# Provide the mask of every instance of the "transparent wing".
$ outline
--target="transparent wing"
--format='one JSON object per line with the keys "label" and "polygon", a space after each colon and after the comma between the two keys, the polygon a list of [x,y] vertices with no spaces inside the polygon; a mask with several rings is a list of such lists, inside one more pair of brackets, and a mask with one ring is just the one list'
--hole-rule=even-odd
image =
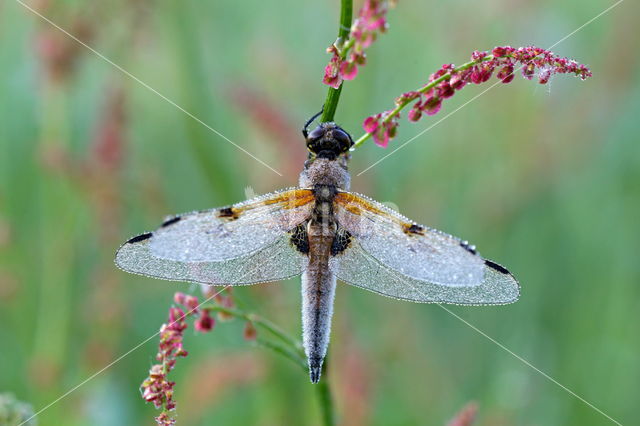
{"label": "transparent wing", "polygon": [[116,258],[116,264],[125,271],[155,278],[177,281],[187,281],[208,284],[243,285],[282,280],[298,275],[302,272],[305,257],[292,246],[289,234],[262,248],[250,254],[224,261],[218,261],[188,262],[159,258],[152,253],[149,239],[135,243],[126,243],[118,252]]}
{"label": "transparent wing", "polygon": [[334,202],[335,217],[340,227],[349,232],[369,256],[392,270],[412,279],[452,287],[468,287],[482,285],[485,274],[484,259],[466,242],[445,233],[419,225],[385,206],[364,196],[353,193],[341,192],[336,195]]}
{"label": "transparent wing", "polygon": [[132,238],[119,249],[116,255],[116,264],[125,271],[164,279],[192,281],[213,284],[245,284],[283,279],[301,273],[302,257],[291,243],[291,231],[307,220],[313,207],[314,196],[311,190],[301,189],[289,189],[257,198],[228,207],[176,216],[166,220],[158,230]]}
{"label": "transparent wing", "polygon": [[352,285],[394,298],[424,303],[447,303],[469,305],[486,305],[505,304],[515,302],[519,296],[519,285],[515,278],[504,268],[490,261],[486,261],[483,265],[483,278],[480,284],[473,286],[452,286],[439,284],[413,278],[401,273],[382,263],[371,255],[356,241],[352,240],[347,248],[341,253],[332,258],[330,266],[340,280]]}

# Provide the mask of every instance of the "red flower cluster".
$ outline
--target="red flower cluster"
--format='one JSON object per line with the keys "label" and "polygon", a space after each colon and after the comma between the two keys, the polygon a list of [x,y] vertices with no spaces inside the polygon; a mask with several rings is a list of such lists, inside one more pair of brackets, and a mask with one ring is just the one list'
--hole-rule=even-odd
{"label": "red flower cluster", "polygon": [[366,118],[363,124],[364,130],[372,135],[376,144],[385,148],[388,144],[389,140],[395,137],[397,132],[398,122],[400,116],[399,112],[394,115],[391,115],[392,111],[385,111]]}
{"label": "red flower cluster", "polygon": [[343,80],[352,80],[357,76],[358,66],[363,66],[366,62],[366,55],[364,51],[375,41],[379,33],[385,32],[387,27],[386,15],[388,10],[388,2],[383,0],[366,0],[351,28],[348,40],[342,47],[342,51],[334,44],[327,49],[328,53],[332,54],[332,58],[326,67],[323,82],[336,89],[341,85]]}
{"label": "red flower cluster", "polygon": [[209,315],[208,310],[200,309],[197,297],[178,292],[174,296],[175,303],[184,307],[186,311],[179,307],[170,307],[168,321],[161,326],[159,348],[156,358],[159,363],[152,366],[149,372],[149,376],[144,380],[141,386],[142,397],[145,401],[153,403],[156,408],[164,410],[159,417],[155,417],[158,425],[174,425],[176,420],[167,413],[175,409],[173,397],[173,389],[175,382],[167,380],[167,376],[174,367],[178,357],[185,357],[189,354],[183,347],[183,335],[188,326],[186,318],[193,315],[200,315],[194,324],[196,330],[206,332],[211,330],[215,322]]}
{"label": "red flower cluster", "polygon": [[513,81],[517,65],[522,71],[522,75],[530,80],[537,75],[539,83],[546,84],[554,74],[573,74],[584,80],[592,75],[587,67],[569,59],[556,56],[551,52],[534,46],[517,48],[505,46],[494,48],[491,53],[476,51],[472,54],[471,61],[459,67],[447,63],[430,76],[428,84],[418,90],[405,93],[396,99],[396,108],[366,118],[363,123],[364,130],[373,136],[375,143],[383,147],[396,135],[400,110],[410,103],[416,101],[408,114],[409,121],[418,121],[424,114],[433,115],[439,112],[443,100],[451,97],[459,90],[469,83],[480,84],[488,81],[495,71],[498,79],[504,84]]}

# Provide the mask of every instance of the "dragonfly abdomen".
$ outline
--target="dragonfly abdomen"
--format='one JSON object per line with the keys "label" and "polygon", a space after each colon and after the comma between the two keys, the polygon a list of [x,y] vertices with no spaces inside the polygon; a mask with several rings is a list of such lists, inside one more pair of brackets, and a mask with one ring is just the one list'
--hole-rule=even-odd
{"label": "dragonfly abdomen", "polygon": [[328,347],[336,283],[336,278],[334,274],[329,268],[329,260],[332,246],[336,231],[331,232],[331,228],[312,220],[308,225],[309,257],[308,265],[302,276],[302,306],[303,344],[308,360],[311,381],[316,384],[319,380],[323,361]]}

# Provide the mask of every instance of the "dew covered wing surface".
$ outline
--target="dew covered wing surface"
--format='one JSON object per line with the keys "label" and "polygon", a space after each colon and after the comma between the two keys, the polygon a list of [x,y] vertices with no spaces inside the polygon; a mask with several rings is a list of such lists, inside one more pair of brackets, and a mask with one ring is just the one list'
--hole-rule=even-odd
{"label": "dew covered wing surface", "polygon": [[465,242],[445,233],[416,224],[388,207],[359,194],[345,192],[341,192],[336,195],[334,203],[335,216],[339,226],[347,230],[359,244],[360,249],[381,265],[411,279],[451,287],[469,287],[482,285],[485,274],[484,260]]}
{"label": "dew covered wing surface", "polygon": [[483,265],[483,280],[479,285],[469,286],[449,286],[413,278],[399,272],[380,262],[365,251],[356,241],[352,241],[351,245],[343,252],[332,259],[331,267],[341,281],[359,287],[390,297],[422,303],[447,303],[469,305],[486,305],[505,304],[515,302],[519,296],[519,284],[511,274],[505,269],[490,261]]}
{"label": "dew covered wing surface", "polygon": [[132,238],[119,249],[116,255],[116,264],[126,271],[164,279],[193,281],[214,284],[245,284],[283,279],[301,273],[302,257],[291,243],[291,230],[307,220],[313,207],[314,196],[309,189],[291,189],[263,196],[228,207],[176,216],[167,220],[158,230]]}
{"label": "dew covered wing surface", "polygon": [[291,245],[290,236],[287,234],[269,245],[250,254],[224,261],[210,261],[190,262],[165,259],[155,256],[150,249],[150,239],[134,243],[126,243],[118,252],[116,256],[116,264],[125,271],[156,278],[177,281],[187,281],[207,284],[242,285],[281,280],[298,275],[302,272],[305,257]]}

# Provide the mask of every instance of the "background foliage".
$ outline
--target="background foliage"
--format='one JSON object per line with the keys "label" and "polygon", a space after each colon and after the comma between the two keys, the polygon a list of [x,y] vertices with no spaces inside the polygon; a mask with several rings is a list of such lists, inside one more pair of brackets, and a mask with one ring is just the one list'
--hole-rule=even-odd
{"label": "background foliage", "polygon": [[[133,234],[156,227],[167,214],[228,204],[244,198],[247,186],[258,194],[294,184],[306,154],[298,127],[319,108],[327,91],[320,78],[328,58],[323,51],[335,36],[339,2],[260,2],[183,1],[31,2],[42,13],[284,174],[279,177],[86,49],[79,46],[13,0],[0,3],[0,324],[0,392],[11,392],[37,410],[149,336],[164,320],[173,291],[190,287],[124,274],[111,263],[116,247]],[[455,307],[451,309],[622,423],[637,419],[637,400],[640,296],[637,235],[640,212],[640,173],[638,55],[637,4],[628,0],[553,49],[591,66],[592,79],[558,78],[545,87],[518,78],[508,86],[498,86],[363,175],[354,178],[352,189],[398,205],[404,215],[475,242],[482,254],[509,267],[523,284],[521,301],[506,307]],[[343,424],[443,424],[467,401],[479,402],[481,425],[529,425],[608,424],[606,419],[438,307],[403,303],[340,284],[337,291],[329,377],[335,386],[338,412]],[[359,136],[363,117],[387,108],[395,96],[418,85],[444,62],[463,63],[471,51],[503,44],[550,46],[612,4],[606,1],[456,1],[402,2],[390,14],[391,30],[368,51],[368,64],[355,81],[346,83],[336,121]],[[308,377],[290,363],[243,341],[241,322],[220,326],[205,336],[186,335],[190,356],[175,369],[179,424],[318,424],[320,412]],[[155,410],[142,402],[137,389],[155,355],[155,338],[39,416],[39,424],[151,424]],[[274,321],[296,336],[300,330],[299,280],[236,290],[242,305]],[[355,175],[388,152],[368,143],[354,154],[351,168]],[[430,125],[403,123],[391,149]],[[451,100],[436,119],[459,106],[483,88],[469,88]]]}

